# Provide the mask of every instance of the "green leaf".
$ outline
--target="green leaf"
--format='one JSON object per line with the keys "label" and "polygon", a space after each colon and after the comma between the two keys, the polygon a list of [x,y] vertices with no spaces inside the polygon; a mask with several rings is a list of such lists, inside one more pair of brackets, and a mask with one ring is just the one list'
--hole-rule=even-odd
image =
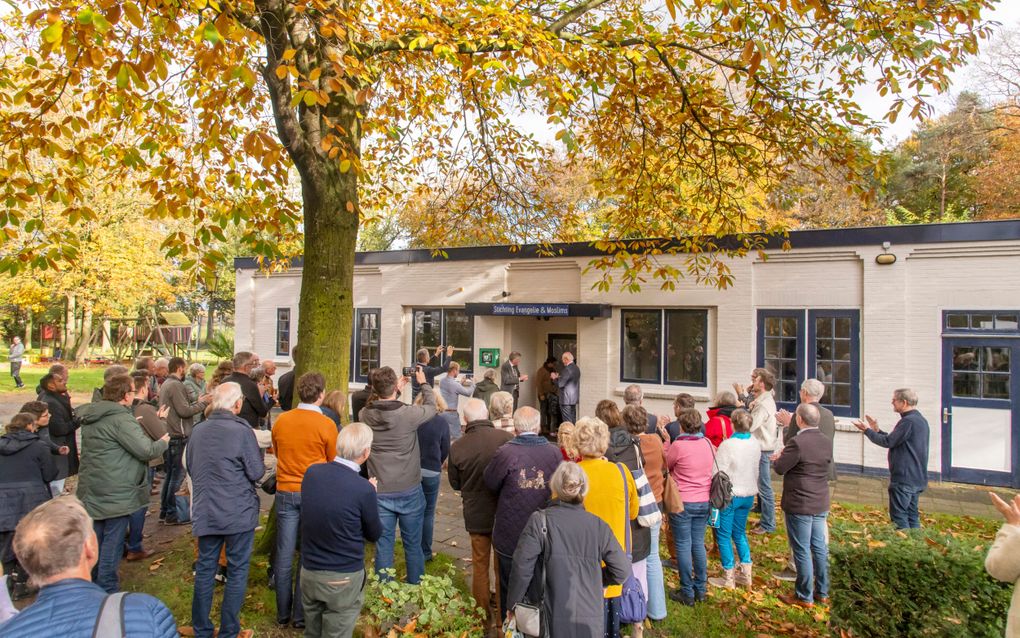
{"label": "green leaf", "polygon": [[62,40],[63,24],[60,22],[55,22],[44,29],[41,34],[43,41],[49,44],[57,44]]}
{"label": "green leaf", "polygon": [[215,45],[222,42],[222,37],[215,25],[211,22],[206,22],[203,29],[202,35],[203,39]]}

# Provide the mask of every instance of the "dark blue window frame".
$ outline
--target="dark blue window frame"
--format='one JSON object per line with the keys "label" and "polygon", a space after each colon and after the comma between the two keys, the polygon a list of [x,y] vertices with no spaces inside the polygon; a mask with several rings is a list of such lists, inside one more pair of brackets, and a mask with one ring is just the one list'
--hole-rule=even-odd
{"label": "dark blue window frame", "polygon": [[375,329],[378,333],[376,347],[378,351],[378,355],[375,360],[375,368],[381,365],[381,308],[362,308],[355,311],[354,334],[352,340],[352,378],[357,382],[367,383],[369,376],[360,374],[362,359],[362,343],[361,339],[362,331],[361,325],[362,317],[366,315],[376,315],[376,327]]}
{"label": "dark blue window frame", "polygon": [[1020,322],[1014,327],[1004,327],[1000,328],[996,325],[997,319],[993,322],[993,328],[949,327],[950,317],[968,316],[968,324],[972,323],[971,316],[990,315],[997,318],[1010,316],[1016,320],[1020,320],[1020,310],[1014,309],[1012,310],[943,310],[942,315],[942,325],[943,333],[947,335],[994,335],[998,334],[1009,335],[1015,335],[1020,334]]}
{"label": "dark blue window frame", "polygon": [[[444,345],[447,338],[447,319],[446,314],[450,311],[466,312],[463,307],[412,307],[411,312],[412,349],[409,361],[414,362],[416,353],[419,347],[415,324],[415,317],[418,312],[424,312],[439,313],[439,342]],[[468,319],[468,330],[471,335],[471,346],[466,358],[462,359],[455,353],[453,359],[461,361],[460,373],[472,376],[474,369],[474,355],[475,349],[474,345],[475,315],[466,315]],[[465,349],[461,343],[458,348]],[[429,348],[431,357],[433,348]]]}
{"label": "dark blue window frame", "polygon": [[[621,382],[686,387],[707,387],[708,337],[708,308],[622,308],[620,316],[620,344],[619,369]],[[705,339],[703,346],[703,360],[700,380],[692,380],[670,381],[666,369],[668,364],[664,346],[669,343],[669,326],[668,317],[669,313],[688,314],[693,314],[697,313],[701,315],[702,333]],[[628,377],[626,373],[624,354],[624,349],[626,345],[626,313],[634,313],[657,314],[659,323],[659,339],[657,344],[658,356],[658,365],[655,379],[639,379]]]}
{"label": "dark blue window frame", "polygon": [[[765,320],[770,317],[792,318],[797,320],[797,346],[796,350],[797,364],[797,389],[809,377],[807,371],[816,369],[817,351],[815,329],[815,318],[847,317],[851,319],[850,367],[851,373],[849,406],[836,406],[825,403],[821,404],[830,409],[835,416],[855,417],[860,415],[860,311],[856,309],[760,309],[757,315],[757,367],[765,367]],[[782,400],[781,393],[777,391],[777,407],[793,411],[798,400],[788,401]]]}
{"label": "dark blue window frame", "polygon": [[276,328],[276,356],[290,356],[291,345],[291,309],[289,308],[277,308]]}

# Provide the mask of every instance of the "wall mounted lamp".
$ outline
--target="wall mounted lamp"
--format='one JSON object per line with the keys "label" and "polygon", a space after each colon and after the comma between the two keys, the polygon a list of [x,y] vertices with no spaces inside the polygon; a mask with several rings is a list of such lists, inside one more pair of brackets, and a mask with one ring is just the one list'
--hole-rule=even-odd
{"label": "wall mounted lamp", "polygon": [[897,257],[895,254],[888,252],[891,246],[890,242],[886,241],[882,243],[883,253],[876,255],[875,262],[880,265],[891,265],[897,261]]}

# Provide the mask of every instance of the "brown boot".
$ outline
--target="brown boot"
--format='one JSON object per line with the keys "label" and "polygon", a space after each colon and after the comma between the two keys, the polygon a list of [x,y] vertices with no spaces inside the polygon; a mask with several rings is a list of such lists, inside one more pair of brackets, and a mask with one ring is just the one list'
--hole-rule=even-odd
{"label": "brown boot", "polygon": [[734,582],[736,586],[745,587],[749,592],[752,588],[752,563],[741,563],[737,565],[736,572],[734,576]]}

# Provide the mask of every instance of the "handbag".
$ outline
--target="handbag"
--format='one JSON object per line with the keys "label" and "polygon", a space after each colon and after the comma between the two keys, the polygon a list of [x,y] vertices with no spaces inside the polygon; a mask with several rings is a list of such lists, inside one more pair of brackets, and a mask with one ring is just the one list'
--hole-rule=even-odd
{"label": "handbag", "polygon": [[664,477],[665,485],[663,503],[666,514],[681,514],[684,510],[684,506],[682,498],[674,481],[668,471],[664,471]]}
{"label": "handbag", "polygon": [[716,456],[714,446],[706,439],[712,451],[713,457],[713,464],[716,470],[712,478],[710,488],[710,502],[713,507],[719,510],[722,510],[729,506],[732,500],[732,483],[730,478],[726,472],[719,471],[716,461]]}
{"label": "handbag", "polygon": [[649,528],[661,524],[662,516],[649,481],[644,471],[642,455],[639,446],[634,444],[639,469],[631,470],[639,497],[639,509],[637,522],[641,527]]}
{"label": "handbag", "polygon": [[[546,625],[541,606],[521,602],[514,605],[514,614],[513,627],[505,628],[526,637],[535,638],[542,638],[542,627]],[[543,539],[542,561],[543,569],[543,599],[547,590],[548,556],[550,551],[547,519],[545,510],[538,511]]]}
{"label": "handbag", "polygon": [[[643,622],[647,614],[647,602],[645,594],[639,582],[634,575],[632,570],[623,584],[620,600],[620,624],[631,624]],[[625,502],[625,547],[628,559],[632,561],[630,530],[629,507],[629,491],[626,486],[626,477],[622,463],[617,465],[623,479]]]}

